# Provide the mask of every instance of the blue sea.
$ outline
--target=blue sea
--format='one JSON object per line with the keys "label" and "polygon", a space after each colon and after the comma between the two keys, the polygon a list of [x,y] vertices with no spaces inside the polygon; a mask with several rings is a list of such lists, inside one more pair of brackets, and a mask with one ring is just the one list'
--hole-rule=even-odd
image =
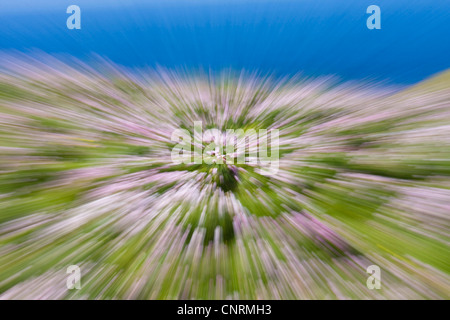
{"label": "blue sea", "polygon": [[[402,85],[413,84],[450,67],[450,0],[444,0],[313,0],[159,0],[112,1],[102,0],[15,0],[0,0],[0,51],[14,50],[27,53],[36,51],[73,56],[86,61],[96,54],[118,64],[129,67],[156,67],[195,70],[243,69],[282,77],[300,73],[310,77],[333,75],[343,80],[367,80]],[[81,30],[70,30],[66,27],[67,7],[74,4],[81,8]],[[370,30],[366,27],[367,7],[374,4],[381,8],[381,30]]]}

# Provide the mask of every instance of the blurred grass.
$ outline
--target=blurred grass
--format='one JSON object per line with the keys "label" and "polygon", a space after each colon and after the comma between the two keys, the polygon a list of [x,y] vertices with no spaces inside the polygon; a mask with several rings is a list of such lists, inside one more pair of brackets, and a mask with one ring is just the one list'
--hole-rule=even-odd
{"label": "blurred grass", "polygon": [[[0,298],[40,298],[45,293],[46,298],[137,299],[282,299],[449,298],[450,253],[448,243],[450,196],[450,71],[396,94],[377,93],[374,88],[318,85],[314,83],[286,83],[275,87],[269,80],[238,81],[232,77],[213,83],[204,78],[175,75],[170,79],[153,77],[137,80],[122,72],[113,77],[70,68],[41,69],[23,60],[23,69],[0,73]],[[204,128],[238,129],[276,128],[280,130],[280,172],[272,177],[257,174],[258,166],[245,164],[225,165],[174,165],[170,159],[170,135],[175,128],[191,128],[194,121],[204,122]],[[82,290],[70,291],[65,288],[65,267],[76,263],[83,269]],[[371,291],[366,288],[366,267],[372,264],[379,264],[383,273],[382,291]]]}

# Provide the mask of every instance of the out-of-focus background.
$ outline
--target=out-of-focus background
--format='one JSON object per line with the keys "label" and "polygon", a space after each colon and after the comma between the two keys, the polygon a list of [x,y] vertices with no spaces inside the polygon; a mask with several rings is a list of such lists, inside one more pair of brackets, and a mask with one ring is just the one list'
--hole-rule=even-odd
{"label": "out-of-focus background", "polygon": [[[445,0],[426,1],[422,0],[381,0],[377,1],[361,0],[279,0],[229,0],[168,0],[92,1],[88,0],[62,1],[3,0],[0,4],[0,49],[26,51],[37,49],[53,54],[65,53],[86,60],[94,53],[125,66],[136,67],[161,65],[165,67],[194,69],[201,68],[220,70],[224,68],[243,69],[265,73],[273,73],[279,76],[291,75],[301,72],[307,76],[336,75],[345,80],[364,79],[386,81],[396,84],[413,84],[450,66],[448,55],[450,48],[448,19],[450,10],[450,3]],[[379,5],[382,13],[382,30],[369,30],[366,26],[366,10],[371,4]],[[78,5],[82,13],[82,30],[69,30],[65,27],[68,16],[65,9],[72,4]]]}

